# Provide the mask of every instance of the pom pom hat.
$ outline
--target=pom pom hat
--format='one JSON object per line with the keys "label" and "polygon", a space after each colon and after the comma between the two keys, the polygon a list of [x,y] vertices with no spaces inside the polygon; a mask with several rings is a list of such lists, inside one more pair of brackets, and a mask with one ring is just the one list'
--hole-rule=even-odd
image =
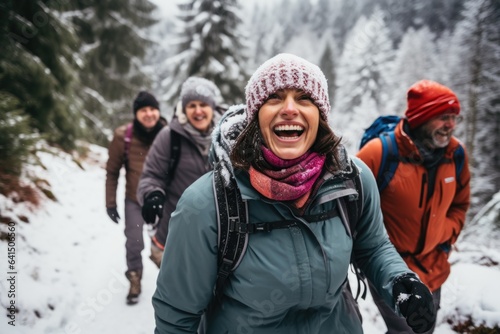
{"label": "pom pom hat", "polygon": [[133,103],[133,109],[134,115],[141,108],[149,106],[159,110],[159,104],[155,97],[151,94],[145,91],[140,91],[135,99]]}
{"label": "pom pom hat", "polygon": [[413,129],[418,127],[434,117],[444,114],[453,114],[458,115],[460,112],[460,105],[457,97],[453,91],[447,87],[436,82],[428,80],[421,80],[412,85],[408,91],[407,96],[407,108],[405,115],[408,121],[410,128]]}
{"label": "pom pom hat", "polygon": [[323,73],[319,67],[297,56],[290,54],[278,54],[261,65],[251,77],[245,89],[248,121],[253,119],[262,105],[272,93],[273,94],[279,90],[293,88],[302,90],[310,96],[318,108],[322,117],[327,121],[330,110],[327,81]]}

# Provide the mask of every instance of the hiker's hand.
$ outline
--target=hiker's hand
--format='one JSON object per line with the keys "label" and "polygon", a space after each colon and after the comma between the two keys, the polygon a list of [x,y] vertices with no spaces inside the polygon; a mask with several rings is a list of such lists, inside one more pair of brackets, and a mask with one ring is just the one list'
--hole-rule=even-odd
{"label": "hiker's hand", "polygon": [[117,208],[115,207],[111,207],[113,208],[107,208],[107,213],[111,220],[117,224],[119,223],[117,222],[121,219],[117,211]]}
{"label": "hiker's hand", "polygon": [[431,293],[429,290],[415,275],[406,273],[400,276],[395,279],[393,287],[393,297],[397,306],[402,314],[406,319],[407,324],[412,328],[415,333],[422,333],[431,329],[436,321],[436,311],[434,307],[433,298]]}
{"label": "hiker's hand", "polygon": [[156,218],[158,215],[158,218],[162,218],[163,214],[163,208],[165,200],[165,195],[159,191],[155,191],[150,194],[145,198],[144,203],[142,207],[142,216],[144,220],[147,224],[155,224]]}

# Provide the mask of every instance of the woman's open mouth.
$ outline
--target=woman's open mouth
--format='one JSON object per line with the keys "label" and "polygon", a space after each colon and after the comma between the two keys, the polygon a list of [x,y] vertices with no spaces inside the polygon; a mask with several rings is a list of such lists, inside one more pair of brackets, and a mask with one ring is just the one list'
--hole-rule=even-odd
{"label": "woman's open mouth", "polygon": [[280,139],[285,140],[293,140],[297,139],[302,135],[304,131],[304,127],[303,127],[299,125],[279,125],[274,128],[274,132]]}

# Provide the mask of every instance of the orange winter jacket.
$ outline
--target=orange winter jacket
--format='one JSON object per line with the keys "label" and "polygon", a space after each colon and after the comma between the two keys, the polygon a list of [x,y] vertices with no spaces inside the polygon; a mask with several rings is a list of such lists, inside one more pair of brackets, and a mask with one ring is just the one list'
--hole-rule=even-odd
{"label": "orange winter jacket", "polygon": [[[413,142],[403,129],[404,119],[396,127],[395,134],[399,155],[411,162],[400,162],[391,181],[381,194],[381,205],[384,217],[384,222],[391,241],[409,266],[433,292],[445,282],[450,272],[450,265],[448,261],[450,247],[456,240],[463,227],[466,215],[470,202],[470,172],[468,166],[468,158],[466,152],[463,168],[457,182],[453,153],[459,146],[459,141],[454,136],[446,149],[444,160],[437,168],[434,191],[431,198],[427,199],[428,186],[427,181],[427,169],[418,161],[422,161],[417,148]],[[382,143],[380,139],[375,139],[368,142],[356,155],[365,162],[376,176],[381,163],[382,151]]]}

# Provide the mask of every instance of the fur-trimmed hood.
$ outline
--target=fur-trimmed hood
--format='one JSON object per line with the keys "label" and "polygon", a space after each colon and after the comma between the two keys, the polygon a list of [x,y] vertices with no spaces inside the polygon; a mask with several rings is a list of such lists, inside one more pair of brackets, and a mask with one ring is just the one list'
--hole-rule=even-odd
{"label": "fur-trimmed hood", "polygon": [[225,112],[221,119],[215,127],[212,133],[212,143],[209,155],[209,160],[211,164],[215,166],[219,162],[222,166],[222,174],[226,186],[228,186],[231,174],[234,174],[234,172],[229,155],[240,133],[244,130],[248,123],[246,115],[246,109],[245,105],[241,104],[232,106]]}

